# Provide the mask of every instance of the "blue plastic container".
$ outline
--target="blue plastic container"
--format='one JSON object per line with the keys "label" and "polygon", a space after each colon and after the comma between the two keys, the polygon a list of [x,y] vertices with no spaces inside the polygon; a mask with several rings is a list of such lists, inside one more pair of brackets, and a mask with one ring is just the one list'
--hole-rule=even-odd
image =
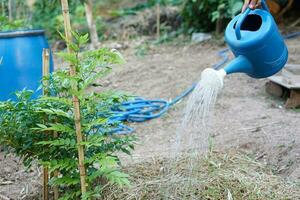
{"label": "blue plastic container", "polygon": [[[43,92],[37,90],[41,83],[42,75],[42,56],[43,48],[49,48],[49,46],[43,30],[26,30],[24,31],[20,31],[0,32],[0,97],[0,101],[11,99],[15,99],[13,93],[20,90],[24,89],[24,88],[36,91],[32,98],[35,98]],[[53,70],[53,64],[52,57],[50,57],[50,72],[54,71]]]}
{"label": "blue plastic container", "polygon": [[228,25],[225,32],[225,40],[236,58],[224,68],[227,74],[240,72],[245,73],[251,77],[256,78],[263,78],[268,77],[276,73],[282,69],[288,60],[288,51],[283,39],[272,16],[269,12],[268,8],[264,0],[261,0],[263,9],[258,9],[252,10],[248,8],[245,12],[235,17]]}

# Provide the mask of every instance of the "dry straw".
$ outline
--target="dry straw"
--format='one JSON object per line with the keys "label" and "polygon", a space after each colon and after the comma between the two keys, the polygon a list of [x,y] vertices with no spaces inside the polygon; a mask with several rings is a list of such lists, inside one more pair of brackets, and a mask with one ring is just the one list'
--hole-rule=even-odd
{"label": "dry straw", "polygon": [[115,188],[109,185],[105,189],[105,195],[104,199],[111,200],[115,199],[130,200],[136,200],[149,199],[153,200],[170,199],[178,200],[185,199],[191,200],[195,199],[206,200],[208,199],[213,200],[229,199],[242,200],[248,199],[255,200],[267,200],[300,199],[300,193],[299,186],[295,183],[284,180],[280,177],[273,174],[271,170],[265,165],[258,162],[246,155],[240,153],[226,154],[214,152],[204,156],[200,156],[194,160],[194,168],[192,176],[188,167],[190,159],[187,154],[175,162],[170,160],[159,160],[149,163],[142,163],[133,165],[126,168],[131,177],[131,187],[127,188]]}

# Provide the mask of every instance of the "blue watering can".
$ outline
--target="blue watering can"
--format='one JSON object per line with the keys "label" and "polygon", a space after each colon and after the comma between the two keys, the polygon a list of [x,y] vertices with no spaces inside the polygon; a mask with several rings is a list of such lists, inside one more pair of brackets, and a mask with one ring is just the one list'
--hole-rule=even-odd
{"label": "blue watering can", "polygon": [[251,77],[256,78],[263,78],[271,76],[281,70],[287,62],[288,56],[288,50],[272,16],[270,13],[265,0],[261,0],[262,5],[262,9],[258,9],[252,10],[249,8],[243,13],[235,17],[228,25],[225,32],[225,39],[236,58],[227,65],[224,69],[227,74],[236,73],[240,72],[245,73]]}

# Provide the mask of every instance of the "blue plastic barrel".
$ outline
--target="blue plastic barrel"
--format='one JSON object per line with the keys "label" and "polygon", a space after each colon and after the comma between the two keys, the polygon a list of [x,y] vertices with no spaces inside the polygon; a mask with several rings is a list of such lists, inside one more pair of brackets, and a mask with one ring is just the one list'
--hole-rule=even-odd
{"label": "blue plastic barrel", "polygon": [[[23,31],[18,31],[0,32],[0,101],[4,101],[10,99],[15,99],[14,94],[17,91],[23,90],[24,88],[29,89],[35,91],[33,98],[35,98],[41,94],[41,91],[36,91],[41,84],[42,74],[42,56],[43,48],[49,48],[49,46],[45,34],[44,30],[21,30]],[[53,64],[52,57],[50,57],[50,72],[54,71],[53,70]]]}

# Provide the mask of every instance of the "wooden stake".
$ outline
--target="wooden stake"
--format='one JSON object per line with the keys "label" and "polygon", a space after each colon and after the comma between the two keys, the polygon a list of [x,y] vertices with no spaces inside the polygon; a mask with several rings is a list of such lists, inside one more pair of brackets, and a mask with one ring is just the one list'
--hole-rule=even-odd
{"label": "wooden stake", "polygon": [[[57,186],[54,186],[53,188],[54,196],[54,200],[58,200],[59,198],[59,191]],[[54,177],[58,177],[59,173],[57,170],[55,170],[53,175]]]}
{"label": "wooden stake", "polygon": [[[83,140],[81,129],[81,124],[80,117],[81,119],[80,112],[80,103],[78,98],[75,94],[73,96],[74,116],[75,120],[75,124],[77,140],[78,148],[78,154],[79,166],[78,164],[79,169],[81,186],[81,190],[82,194],[87,192],[86,191],[86,172],[84,164],[84,149],[83,145],[80,144]],[[70,19],[69,13],[68,0],[61,0],[63,16],[64,18],[64,24],[65,34],[67,45],[67,49],[70,54],[72,51],[69,45],[72,40],[71,28]],[[70,73],[71,77],[76,75],[76,71],[75,66],[70,65]],[[76,84],[74,85],[73,83],[72,88],[75,91],[79,90]]]}
{"label": "wooden stake", "polygon": [[[50,72],[50,50],[48,49],[43,49],[43,77],[49,76]],[[54,200],[58,200],[59,196],[58,187],[56,186],[54,187],[53,188],[54,196]],[[43,89],[43,95],[47,96],[49,95],[49,91],[44,88]],[[44,80],[43,85],[48,86],[49,83],[48,80]],[[56,170],[53,175],[54,177],[58,177],[59,172]],[[54,138],[57,138],[58,136],[57,132],[55,130],[53,133]]]}
{"label": "wooden stake", "polygon": [[[50,55],[49,54],[49,49],[43,49],[42,58],[42,71],[43,77],[48,76],[50,72],[49,71],[50,68],[49,67],[50,63],[49,60]],[[48,200],[49,198],[48,193],[49,193],[48,189],[49,175],[48,168],[47,166],[43,166],[43,200]],[[48,90],[43,87],[43,95],[48,95]],[[43,81],[43,85],[47,85],[48,84],[48,80],[46,83],[44,79]]]}
{"label": "wooden stake", "polygon": [[[43,67],[42,72],[43,77],[48,76],[49,76],[50,72],[50,53],[49,49],[43,49],[43,53],[42,54],[43,58],[42,59],[42,63]],[[48,93],[49,93],[47,89],[46,90],[44,86],[43,88],[43,95],[48,95]],[[48,81],[47,80],[43,80],[43,85],[48,85]]]}
{"label": "wooden stake", "polygon": [[48,167],[44,166],[43,169],[43,200],[47,200],[49,199],[48,194],[48,184],[49,178],[48,174],[49,175],[48,171]]}
{"label": "wooden stake", "polygon": [[160,38],[160,4],[161,3],[157,2],[156,7],[156,16],[157,14],[156,19],[157,19],[156,22],[157,26],[156,24],[157,28],[156,26],[157,29],[156,30],[157,40],[161,39]]}

